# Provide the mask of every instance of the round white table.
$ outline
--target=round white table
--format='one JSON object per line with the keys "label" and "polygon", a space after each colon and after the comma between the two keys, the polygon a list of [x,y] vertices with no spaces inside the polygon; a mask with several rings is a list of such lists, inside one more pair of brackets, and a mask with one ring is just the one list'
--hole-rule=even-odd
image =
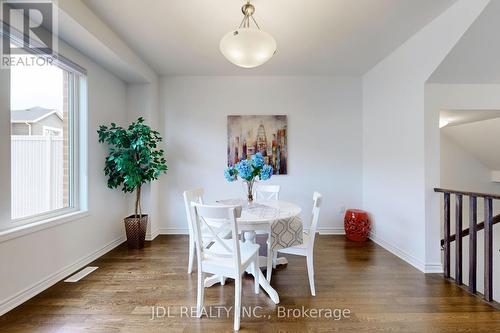
{"label": "round white table", "polygon": [[[294,217],[300,221],[301,208],[295,204],[279,200],[259,201],[249,204],[244,200],[233,199],[217,201],[218,204],[227,205],[242,205],[242,210],[241,217],[237,219],[238,229],[242,232],[245,242],[250,242],[255,243],[256,231],[262,231],[271,234],[273,224],[277,221],[292,221]],[[259,284],[268,294],[275,304],[279,304],[279,297],[276,291],[270,284],[259,269]],[[204,283],[205,287],[210,287],[215,284],[221,282],[220,276],[212,276],[205,279]],[[259,263],[261,267],[267,267],[267,256],[259,256]],[[286,264],[286,258],[278,258],[275,265]],[[299,232],[302,233],[302,228]]]}

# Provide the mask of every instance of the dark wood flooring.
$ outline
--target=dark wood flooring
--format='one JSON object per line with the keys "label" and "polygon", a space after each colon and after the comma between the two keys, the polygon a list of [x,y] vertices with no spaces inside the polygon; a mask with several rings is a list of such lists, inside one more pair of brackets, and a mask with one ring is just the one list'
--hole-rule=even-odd
{"label": "dark wood flooring", "polygon": [[[242,306],[253,306],[257,317],[242,317],[240,332],[489,332],[500,332],[500,312],[442,278],[440,274],[425,275],[372,242],[358,243],[348,241],[342,236],[319,236],[315,247],[316,297],[311,297],[307,278],[305,258],[288,256],[289,264],[278,268],[273,275],[272,284],[279,294],[282,302],[278,305],[273,304],[262,289],[258,296],[253,293],[253,277],[244,278]],[[100,268],[78,283],[59,283],[0,318],[0,332],[9,332],[232,332],[233,313],[226,317],[197,319],[188,317],[183,310],[196,305],[196,272],[187,275],[187,236],[160,236],[141,250],[128,250],[124,244],[92,263]],[[234,306],[234,284],[230,281],[224,286],[217,285],[206,289],[205,307],[215,315],[220,306]],[[301,311],[302,306],[306,309],[350,309],[350,317],[337,320],[324,315],[320,318],[308,318],[280,317],[279,311]],[[151,319],[152,306],[157,306],[161,313],[170,308],[170,317]]]}

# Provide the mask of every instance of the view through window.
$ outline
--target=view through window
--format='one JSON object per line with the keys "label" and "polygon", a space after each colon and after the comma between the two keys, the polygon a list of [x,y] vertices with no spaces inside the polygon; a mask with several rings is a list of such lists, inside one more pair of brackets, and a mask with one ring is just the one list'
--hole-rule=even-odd
{"label": "view through window", "polygon": [[72,206],[71,189],[71,146],[72,129],[71,125],[73,92],[72,85],[72,73],[55,65],[46,65],[40,66],[12,66],[11,71],[11,182],[12,204],[11,211],[12,219],[26,218]]}

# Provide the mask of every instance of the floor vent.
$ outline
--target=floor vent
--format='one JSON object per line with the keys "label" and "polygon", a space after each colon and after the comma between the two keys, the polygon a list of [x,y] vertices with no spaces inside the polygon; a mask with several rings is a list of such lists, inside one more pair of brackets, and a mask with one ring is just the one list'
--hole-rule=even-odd
{"label": "floor vent", "polygon": [[64,282],[77,282],[97,269],[99,268],[94,266],[93,266],[89,266],[85,268],[66,279]]}

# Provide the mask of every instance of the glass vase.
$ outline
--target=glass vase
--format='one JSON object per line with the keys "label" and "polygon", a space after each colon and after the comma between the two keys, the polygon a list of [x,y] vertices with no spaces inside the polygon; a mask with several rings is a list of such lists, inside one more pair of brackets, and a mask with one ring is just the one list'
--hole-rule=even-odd
{"label": "glass vase", "polygon": [[246,183],[247,187],[247,200],[249,204],[253,203],[253,188],[255,180],[253,179],[250,181],[243,181]]}

